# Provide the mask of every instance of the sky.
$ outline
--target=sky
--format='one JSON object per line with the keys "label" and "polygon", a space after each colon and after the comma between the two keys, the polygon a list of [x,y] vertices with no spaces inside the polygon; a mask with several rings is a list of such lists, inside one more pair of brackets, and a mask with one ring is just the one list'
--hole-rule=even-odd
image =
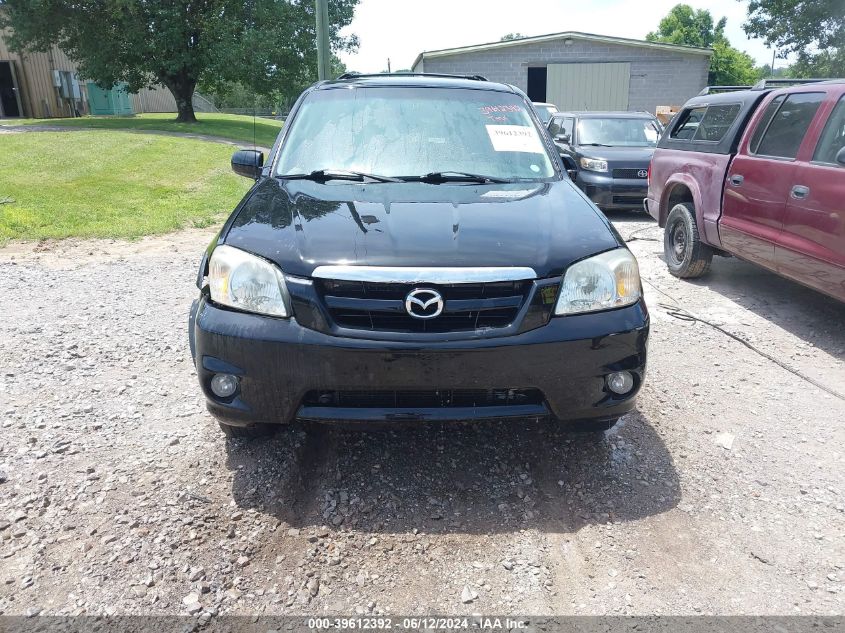
{"label": "sky", "polygon": [[[748,3],[737,0],[587,0],[578,3],[568,0],[360,0],[353,21],[343,32],[357,34],[360,40],[358,53],[340,55],[348,69],[363,72],[379,72],[386,69],[390,57],[392,70],[409,69],[419,52],[497,41],[505,34],[515,32],[530,36],[566,31],[575,31],[637,39],[643,39],[648,32],[656,29],[660,20],[676,4],[683,1],[697,9],[709,9],[715,20],[727,16],[726,35],[733,46],[745,51],[757,60],[758,64],[771,63],[772,53],[761,40],[749,40],[741,29]],[[785,60],[777,60],[776,65],[785,64]]]}

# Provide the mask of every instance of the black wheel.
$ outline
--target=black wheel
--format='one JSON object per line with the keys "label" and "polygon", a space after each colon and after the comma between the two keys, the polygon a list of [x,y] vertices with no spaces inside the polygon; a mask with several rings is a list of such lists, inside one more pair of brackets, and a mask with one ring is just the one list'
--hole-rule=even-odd
{"label": "black wheel", "polygon": [[688,203],[679,203],[672,208],[668,216],[664,236],[664,252],[668,268],[671,274],[680,278],[695,278],[705,275],[709,270],[713,255],[713,249],[701,241],[692,206]]}
{"label": "black wheel", "polygon": [[278,429],[277,425],[269,424],[257,424],[245,427],[229,425],[219,421],[220,429],[227,438],[236,438],[247,439],[263,437],[270,437],[276,434]]}
{"label": "black wheel", "polygon": [[569,423],[569,430],[579,433],[601,433],[610,429],[617,423],[618,419],[602,420],[580,420]]}

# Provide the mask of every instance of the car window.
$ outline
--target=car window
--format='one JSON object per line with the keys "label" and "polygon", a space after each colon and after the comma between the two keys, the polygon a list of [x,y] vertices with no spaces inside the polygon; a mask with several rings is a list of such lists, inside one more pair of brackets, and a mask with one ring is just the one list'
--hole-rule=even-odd
{"label": "car window", "polygon": [[681,140],[691,140],[695,134],[699,124],[705,113],[706,107],[690,108],[682,112],[678,122],[670,134],[670,138]]}
{"label": "car window", "polygon": [[659,135],[658,127],[653,119],[620,117],[591,117],[579,119],[577,126],[578,145],[597,145],[639,147],[652,147],[656,145]]}
{"label": "car window", "polygon": [[697,141],[703,141],[718,142],[723,138],[736,119],[741,109],[741,104],[708,105],[704,115],[697,126],[693,139]]}
{"label": "car window", "polygon": [[845,95],[838,102],[831,113],[815,150],[813,158],[814,161],[837,164],[836,159],[837,154],[845,147]]}
{"label": "car window", "polygon": [[789,94],[771,118],[754,153],[765,156],[788,158],[795,158],[804,136],[818,109],[825,95],[824,93],[815,92],[811,93],[797,93]]}
{"label": "car window", "polygon": [[277,161],[276,175],[294,175],[323,169],[355,171],[394,177],[412,177],[434,172],[465,172],[506,179],[540,179],[553,177],[556,172],[541,135],[530,114],[531,106],[516,94],[496,91],[450,88],[416,88],[383,86],[314,90],[308,94],[292,120]]}
{"label": "car window", "polygon": [[553,139],[558,135],[563,134],[571,138],[573,129],[574,119],[570,117],[565,118],[563,117],[554,117],[548,128]]}
{"label": "car window", "polygon": [[750,153],[756,153],[760,142],[765,131],[778,109],[785,99],[785,95],[781,95],[772,100],[767,107],[759,121],[750,140],[749,147]]}
{"label": "car window", "polygon": [[557,110],[553,106],[543,105],[535,105],[534,106],[538,114],[541,121],[548,121],[551,117]]}

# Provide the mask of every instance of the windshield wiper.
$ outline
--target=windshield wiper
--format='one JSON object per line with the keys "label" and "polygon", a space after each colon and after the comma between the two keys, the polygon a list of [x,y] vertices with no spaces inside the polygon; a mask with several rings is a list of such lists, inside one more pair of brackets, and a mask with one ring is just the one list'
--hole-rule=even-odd
{"label": "windshield wiper", "polygon": [[590,142],[592,143],[580,143],[579,145],[584,146],[588,146],[607,147],[613,147],[613,145],[600,143]]}
{"label": "windshield wiper", "polygon": [[499,184],[513,182],[510,180],[496,177],[455,171],[444,171],[440,172],[431,172],[421,176],[413,176],[402,178],[406,181],[436,184],[451,182],[495,183]]}
{"label": "windshield wiper", "polygon": [[289,180],[312,180],[318,182],[326,182],[332,180],[341,180],[361,182],[369,180],[386,183],[395,183],[404,182],[401,179],[385,176],[354,171],[326,169],[320,169],[309,173],[280,175],[277,178]]}

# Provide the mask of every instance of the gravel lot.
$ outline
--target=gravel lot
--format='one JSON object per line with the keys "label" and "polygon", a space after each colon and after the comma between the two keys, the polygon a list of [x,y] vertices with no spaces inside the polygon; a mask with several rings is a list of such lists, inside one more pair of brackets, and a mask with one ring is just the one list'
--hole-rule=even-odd
{"label": "gravel lot", "polygon": [[843,614],[845,403],[707,325],[672,317],[672,300],[830,388],[845,393],[845,309],[841,304],[734,259],[716,259],[711,277],[694,283],[677,281],[665,272],[659,230],[642,213],[612,217],[640,261],[652,316],[649,375],[636,412],[598,440],[575,436],[549,423],[451,425],[364,432],[330,428],[295,428],[270,441],[227,442],[205,410],[187,349],[186,320],[199,256],[211,235],[196,230],[128,244],[108,241],[6,246],[0,250],[0,560],[0,614],[312,614],[528,613],[533,614]]}

